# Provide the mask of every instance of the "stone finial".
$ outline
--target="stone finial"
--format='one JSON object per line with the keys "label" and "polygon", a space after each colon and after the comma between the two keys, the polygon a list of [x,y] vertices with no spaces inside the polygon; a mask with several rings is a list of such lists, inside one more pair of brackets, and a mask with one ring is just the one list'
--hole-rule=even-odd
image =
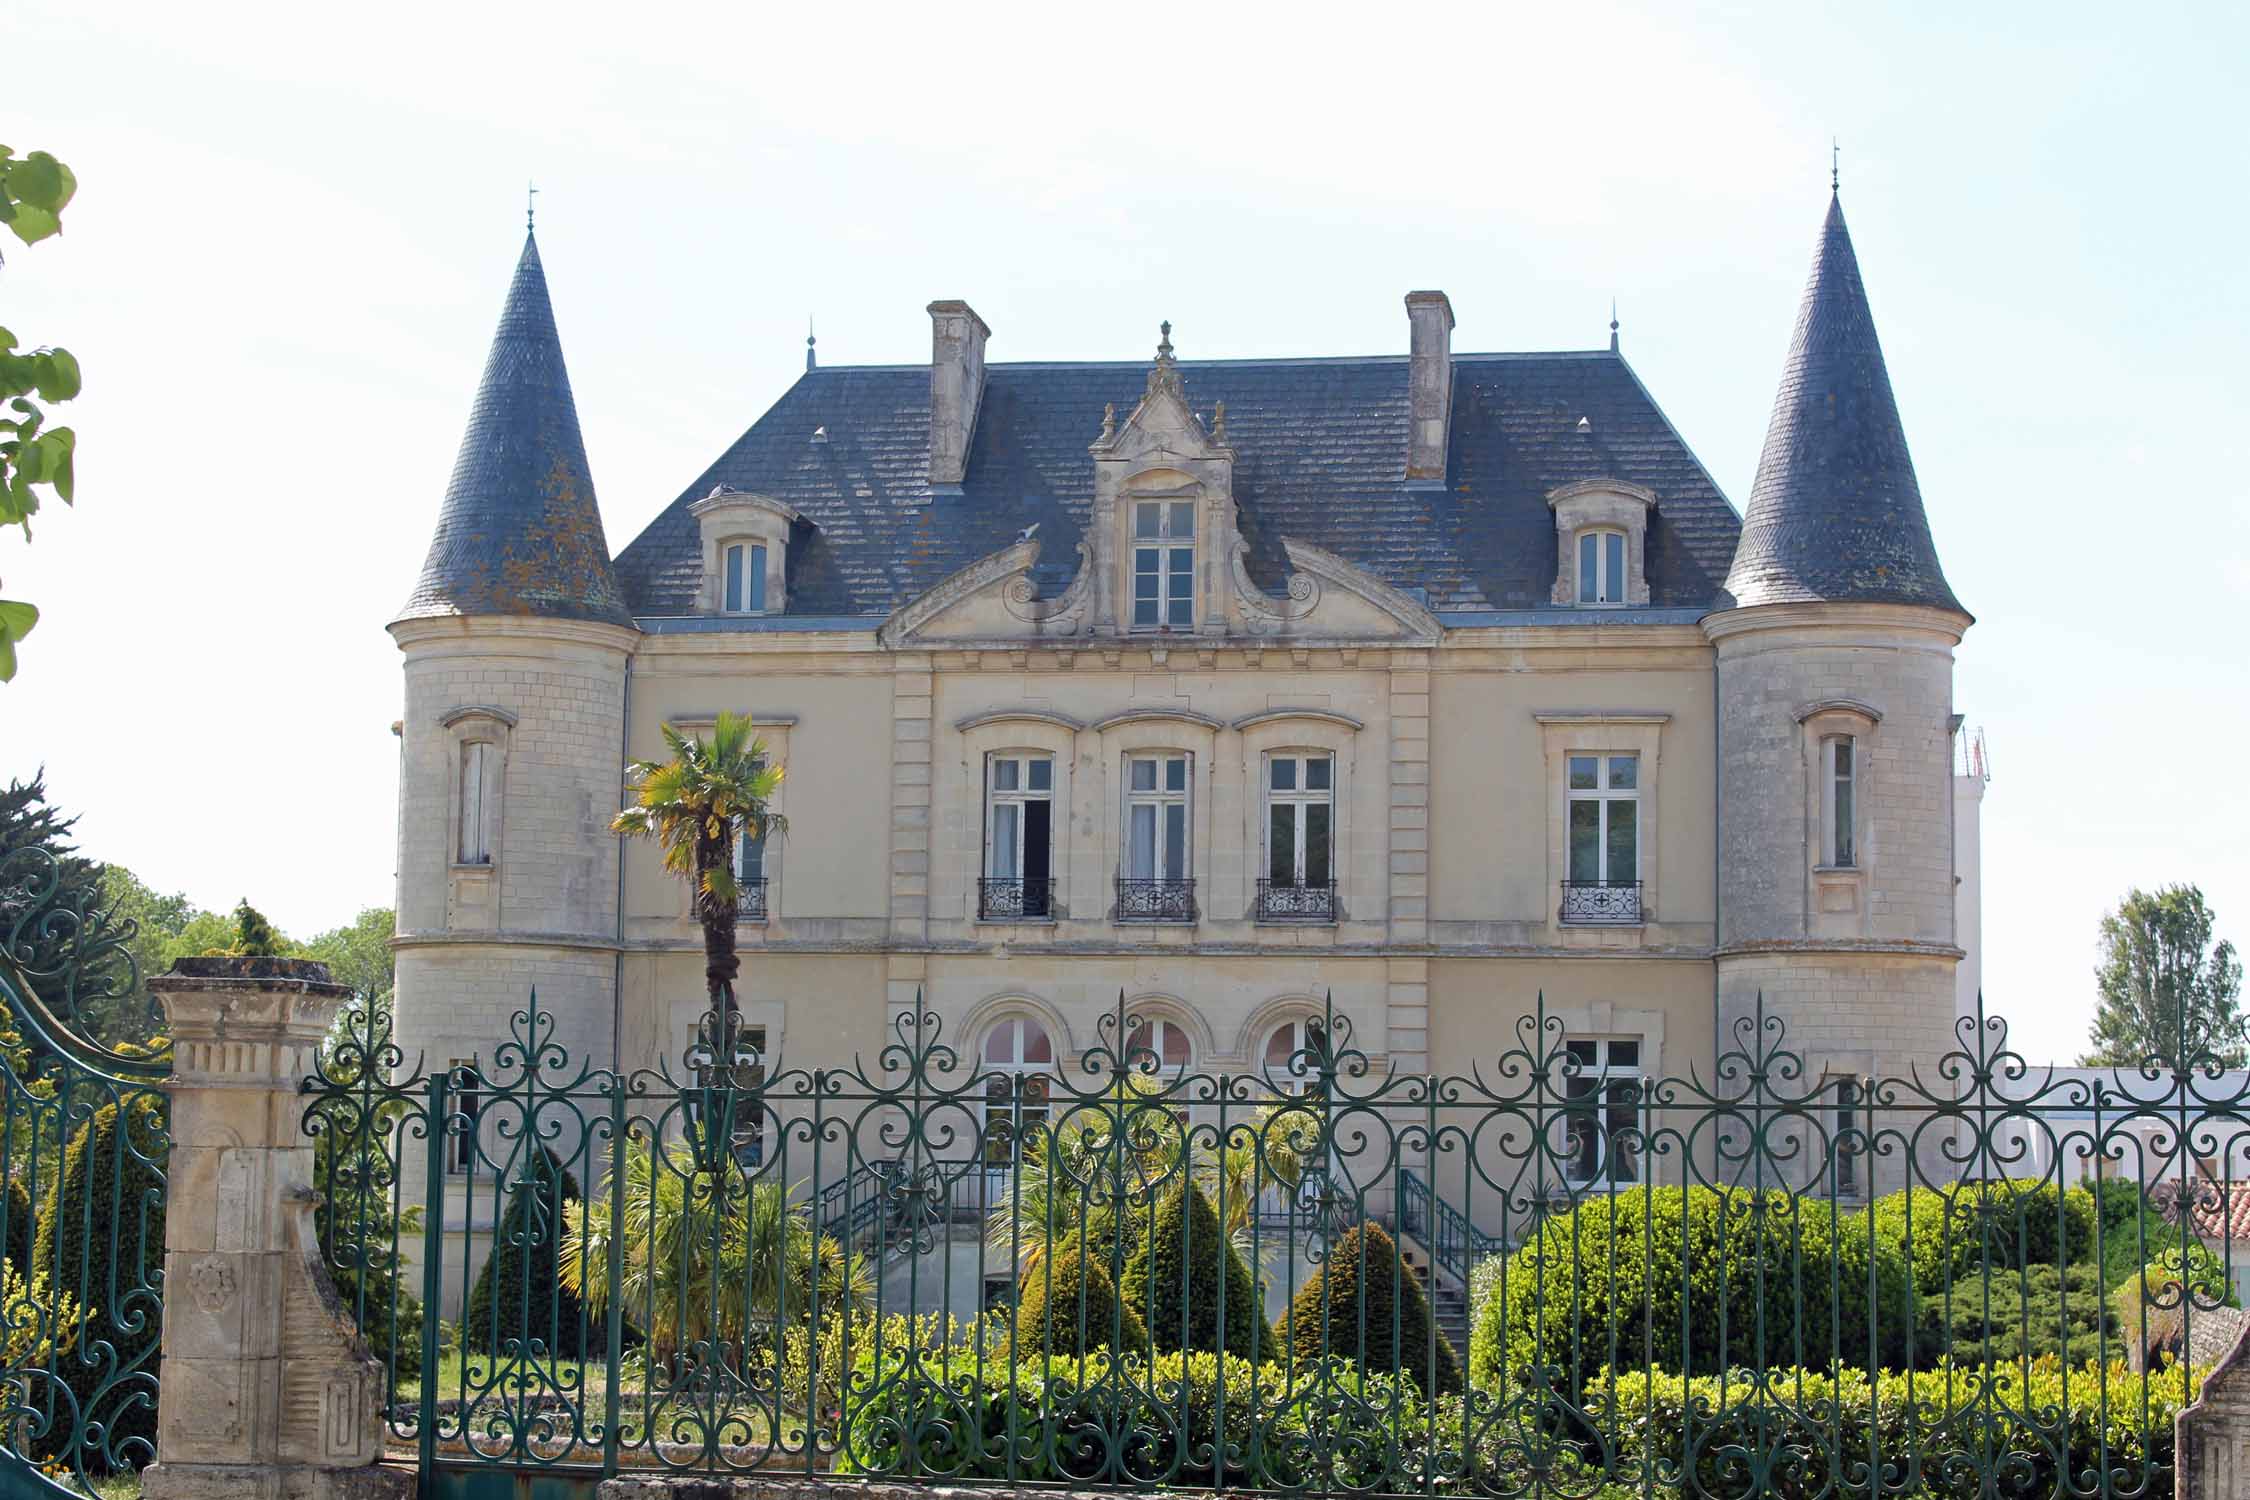
{"label": "stone finial", "polygon": [[1105,403],[1105,407],[1099,441],[1105,444],[1113,442],[1116,436],[1116,403]]}
{"label": "stone finial", "polygon": [[1215,443],[1223,445],[1227,442],[1226,408],[1223,399],[1215,404],[1212,434],[1212,438]]}
{"label": "stone finial", "polygon": [[414,1486],[411,1474],[374,1467],[381,1456],[381,1366],[368,1356],[321,1262],[314,1222],[313,1155],[303,1129],[299,1080],[309,1073],[335,1011],[351,992],[316,962],[278,958],[187,958],[147,983],[166,1011],[175,1067],[167,1085],[172,1143],[168,1166],[162,1359],[159,1373],[158,1462],[143,1475],[149,1500],[233,1500],[237,1497],[405,1496]]}
{"label": "stone finial", "polygon": [[1157,347],[1155,362],[1147,378],[1146,395],[1153,396],[1162,390],[1184,399],[1184,386],[1174,355],[1174,347],[1171,341],[1171,325],[1168,320],[1160,324],[1160,341]]}

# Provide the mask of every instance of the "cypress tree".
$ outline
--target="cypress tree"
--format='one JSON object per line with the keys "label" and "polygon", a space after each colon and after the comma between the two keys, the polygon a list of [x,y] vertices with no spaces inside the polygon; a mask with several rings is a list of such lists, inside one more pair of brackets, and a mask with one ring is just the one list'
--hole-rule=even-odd
{"label": "cypress tree", "polygon": [[1402,1262],[1392,1239],[1379,1225],[1365,1222],[1335,1239],[1321,1268],[1301,1286],[1292,1304],[1290,1329],[1295,1363],[1308,1364],[1325,1356],[1355,1359],[1371,1372],[1406,1369],[1425,1393],[1459,1393],[1462,1384],[1457,1355],[1443,1331],[1436,1332],[1434,1360],[1431,1353],[1431,1311],[1419,1278]]}
{"label": "cypress tree", "polygon": [[[1270,1357],[1276,1347],[1270,1330],[1262,1326],[1260,1284],[1235,1247],[1226,1240],[1214,1208],[1198,1184],[1184,1179],[1159,1202],[1147,1232],[1136,1242],[1118,1288],[1127,1305],[1145,1320],[1156,1352],[1205,1351],[1255,1359]],[[1222,1262],[1225,1268],[1223,1348],[1220,1312]]]}
{"label": "cypress tree", "polygon": [[495,1231],[491,1248],[470,1296],[461,1330],[465,1348],[484,1353],[506,1353],[512,1341],[540,1341],[550,1358],[583,1359],[589,1342],[606,1339],[606,1324],[586,1317],[579,1296],[560,1283],[556,1270],[568,1205],[582,1199],[576,1180],[543,1145],[530,1153]]}
{"label": "cypress tree", "polygon": [[1122,1342],[1120,1353],[1147,1349],[1148,1332],[1136,1310],[1122,1302],[1107,1269],[1075,1242],[1065,1243],[1024,1277],[1015,1326],[1016,1347],[1021,1355],[1075,1356]]}

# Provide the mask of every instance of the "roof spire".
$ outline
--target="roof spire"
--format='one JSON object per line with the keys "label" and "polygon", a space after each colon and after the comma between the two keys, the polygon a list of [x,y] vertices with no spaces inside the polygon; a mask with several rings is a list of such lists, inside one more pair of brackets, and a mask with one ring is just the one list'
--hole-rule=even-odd
{"label": "roof spire", "polygon": [[527,234],[535,233],[535,199],[539,191],[533,182],[527,181]]}
{"label": "roof spire", "polygon": [[1609,346],[1611,353],[1617,353],[1620,349],[1619,330],[1620,326],[1617,314],[1617,300],[1613,294],[1612,301],[1611,318],[1609,324],[1610,337]]}
{"label": "roof spire", "polygon": [[1940,567],[1840,200],[1831,196],[1812,272],[1802,300],[1737,550],[1725,586],[1739,606],[1819,601],[1900,603],[1961,610]]}
{"label": "roof spire", "polygon": [[808,333],[805,341],[806,345],[805,367],[808,372],[816,369],[816,358],[813,316],[808,313]]}
{"label": "roof spire", "polygon": [[421,575],[400,619],[440,616],[530,616],[632,624],[615,582],[536,241],[528,237],[518,261]]}
{"label": "roof spire", "polygon": [[1840,144],[1836,137],[1832,136],[1832,158],[1831,179],[1832,195],[1840,195]]}

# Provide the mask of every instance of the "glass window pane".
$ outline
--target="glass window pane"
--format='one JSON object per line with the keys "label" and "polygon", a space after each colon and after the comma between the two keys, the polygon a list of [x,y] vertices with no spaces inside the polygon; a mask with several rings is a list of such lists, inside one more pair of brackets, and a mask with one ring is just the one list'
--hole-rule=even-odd
{"label": "glass window pane", "polygon": [[989,874],[992,879],[1011,880],[1019,878],[1020,870],[1017,854],[1019,842],[1021,808],[1017,803],[1001,803],[992,809],[992,843]]}
{"label": "glass window pane", "polygon": [[1165,806],[1164,878],[1175,880],[1186,879],[1186,858],[1185,807],[1175,803]]}
{"label": "glass window pane", "polygon": [[1135,506],[1134,525],[1134,535],[1136,539],[1154,538],[1160,534],[1161,507],[1154,503],[1144,503]]}
{"label": "glass window pane", "polygon": [[742,607],[743,583],[743,548],[738,545],[727,547],[725,554],[724,581],[724,609],[730,612],[740,611]]}
{"label": "glass window pane", "polygon": [[1296,788],[1298,763],[1293,757],[1274,757],[1271,762],[1271,787],[1276,790],[1292,790]]}
{"label": "glass window pane", "polygon": [[1036,791],[1050,791],[1052,786],[1052,762],[1043,758],[1028,762],[1028,784],[1030,789]]}
{"label": "glass window pane", "polygon": [[1330,853],[1330,830],[1331,808],[1327,803],[1312,803],[1304,807],[1305,876],[1307,884],[1316,887],[1326,886],[1332,879]]}
{"label": "glass window pane", "polygon": [[1622,602],[1625,596],[1624,583],[1624,536],[1612,533],[1604,538],[1605,568],[1605,599],[1611,602]]}
{"label": "glass window pane", "polygon": [[1617,884],[1637,880],[1637,801],[1617,800],[1607,804],[1608,824],[1608,860],[1607,879]]}
{"label": "glass window pane", "polygon": [[1193,603],[1191,595],[1184,590],[1175,594],[1168,602],[1167,625],[1177,628],[1187,628],[1193,625]]}
{"label": "glass window pane", "polygon": [[1849,779],[1839,779],[1835,788],[1835,804],[1833,819],[1835,851],[1834,864],[1840,867],[1849,867],[1854,864],[1855,854],[1853,834],[1854,826],[1853,785]]}
{"label": "glass window pane", "polygon": [[1635,789],[1637,785],[1637,756],[1610,756],[1608,764],[1609,786],[1614,789]]}
{"label": "glass window pane", "polygon": [[1613,1040],[1609,1045],[1609,1060],[1613,1069],[1624,1068],[1638,1068],[1640,1059],[1640,1042],[1636,1039]]}
{"label": "glass window pane", "polygon": [[1600,1044],[1596,1041],[1574,1039],[1566,1042],[1567,1055],[1585,1069],[1590,1070],[1597,1065]]}
{"label": "glass window pane", "polygon": [[738,879],[759,880],[764,878],[764,864],[765,838],[761,831],[758,835],[742,837],[737,846]]}
{"label": "glass window pane", "polygon": [[1184,1030],[1177,1025],[1168,1021],[1159,1023],[1159,1053],[1166,1067],[1185,1067],[1191,1058],[1191,1048]]}
{"label": "glass window pane", "polygon": [[1130,787],[1136,791],[1155,790],[1157,783],[1157,763],[1154,759],[1142,758],[1133,760],[1129,763],[1130,771]]}
{"label": "glass window pane", "polygon": [[1591,882],[1599,879],[1598,849],[1599,829],[1599,803],[1587,799],[1570,802],[1569,813],[1569,870],[1567,878],[1575,882]]}
{"label": "glass window pane", "polygon": [[1160,623],[1159,616],[1159,606],[1154,598],[1136,599],[1134,606],[1133,623],[1137,626],[1154,626]]}
{"label": "glass window pane", "polygon": [[993,763],[993,788],[998,791],[1011,791],[1018,788],[1020,762],[1011,758],[996,758]]}
{"label": "glass window pane", "polygon": [[1293,886],[1296,880],[1296,810],[1291,804],[1281,803],[1269,807],[1268,850],[1268,879],[1274,886]]}
{"label": "glass window pane", "polygon": [[1840,738],[1834,742],[1836,776],[1841,780],[1850,778],[1853,771],[1852,759],[1853,741],[1849,738]]}
{"label": "glass window pane", "polygon": [[1156,808],[1146,803],[1130,808],[1126,877],[1130,879],[1151,879],[1156,877],[1155,859],[1156,839]]}
{"label": "glass window pane", "polygon": [[766,574],[767,570],[767,547],[760,545],[750,547],[750,559],[748,585],[748,608],[753,611],[764,611],[767,606]]}
{"label": "glass window pane", "polygon": [[1332,761],[1326,757],[1307,758],[1305,768],[1305,785],[1309,790],[1328,790],[1331,786]]}
{"label": "glass window pane", "polygon": [[1188,539],[1194,536],[1194,513],[1195,507],[1193,502],[1173,502],[1170,511],[1170,536],[1175,539]]}
{"label": "glass window pane", "polygon": [[1186,787],[1186,779],[1187,763],[1184,757],[1175,757],[1165,762],[1165,784],[1168,791],[1184,791]]}
{"label": "glass window pane", "polygon": [[1584,533],[1579,538],[1578,577],[1578,598],[1581,603],[1597,602],[1596,587],[1597,572],[1596,565],[1596,537],[1590,533]]}
{"label": "glass window pane", "polygon": [[1264,1054],[1267,1064],[1276,1067],[1286,1066],[1291,1058],[1303,1048],[1298,1036],[1298,1023],[1291,1022],[1279,1027],[1269,1037]]}
{"label": "glass window pane", "polygon": [[1136,548],[1134,555],[1134,565],[1136,577],[1136,595],[1144,589],[1153,589],[1161,569],[1161,551],[1155,548]]}
{"label": "glass window pane", "polygon": [[1598,785],[1598,758],[1591,756],[1570,756],[1568,762],[1568,784],[1571,789],[1593,789]]}
{"label": "glass window pane", "polygon": [[[1053,1049],[1051,1040],[1044,1027],[1033,1021],[1019,1022],[1023,1029],[1024,1043],[1022,1056],[1025,1063],[1051,1063],[1053,1059]],[[1043,1092],[1038,1097],[1044,1097]]]}
{"label": "glass window pane", "polygon": [[[1014,1034],[1019,1022],[1012,1020],[1005,1020],[994,1026],[988,1034],[984,1050],[985,1062],[998,1064],[1012,1062],[1014,1058]],[[1000,1080],[992,1080],[991,1084],[997,1084]]]}

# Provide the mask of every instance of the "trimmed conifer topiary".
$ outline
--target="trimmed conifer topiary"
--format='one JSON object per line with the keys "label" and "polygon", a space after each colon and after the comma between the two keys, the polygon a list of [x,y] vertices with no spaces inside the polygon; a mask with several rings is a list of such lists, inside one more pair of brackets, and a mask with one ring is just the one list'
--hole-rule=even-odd
{"label": "trimmed conifer topiary", "polygon": [[1121,1300],[1108,1270],[1073,1241],[1057,1248],[1023,1278],[1015,1326],[1016,1347],[1020,1355],[1048,1354],[1071,1357],[1107,1347],[1123,1352],[1147,1349],[1148,1331],[1137,1312]]}
{"label": "trimmed conifer topiary", "polygon": [[165,1212],[163,1179],[158,1164],[166,1158],[166,1139],[156,1095],[143,1094],[94,1112],[68,1142],[56,1190],[39,1211],[32,1259],[55,1292],[73,1299],[84,1312],[76,1347],[58,1358],[56,1366],[78,1401],[78,1433],[66,1417],[38,1445],[42,1458],[63,1453],[95,1423],[103,1429],[102,1452],[88,1448],[81,1457],[90,1471],[140,1466],[154,1457]]}
{"label": "trimmed conifer topiary", "polygon": [[[1270,1328],[1263,1326],[1259,1281],[1223,1233],[1216,1212],[1199,1185],[1185,1179],[1159,1201],[1147,1233],[1141,1236],[1124,1268],[1118,1289],[1124,1300],[1146,1323],[1154,1349],[1161,1354],[1183,1350],[1233,1354],[1253,1361],[1272,1357],[1277,1347]],[[1222,1293],[1224,1301],[1223,1347],[1220,1316]]]}
{"label": "trimmed conifer topiary", "polygon": [[1427,1297],[1414,1271],[1403,1264],[1392,1238],[1377,1224],[1355,1225],[1332,1243],[1324,1264],[1302,1285],[1292,1303],[1290,1336],[1294,1361],[1302,1366],[1329,1356],[1354,1359],[1371,1371],[1407,1370],[1425,1393],[1458,1393],[1462,1387],[1458,1356],[1443,1331],[1436,1331],[1432,1353],[1432,1319]]}
{"label": "trimmed conifer topiary", "polygon": [[539,1341],[549,1358],[581,1359],[590,1343],[600,1345],[606,1338],[606,1325],[599,1319],[588,1320],[578,1296],[558,1280],[557,1265],[568,1207],[582,1199],[577,1182],[548,1149],[540,1147],[530,1153],[494,1233],[490,1253],[473,1288],[461,1325],[464,1347],[480,1353],[508,1353],[511,1343]]}
{"label": "trimmed conifer topiary", "polygon": [[33,1247],[36,1230],[36,1216],[28,1190],[20,1180],[9,1178],[6,1183],[6,1210],[7,1219],[4,1242],[4,1253],[7,1261],[28,1281],[32,1279]]}

